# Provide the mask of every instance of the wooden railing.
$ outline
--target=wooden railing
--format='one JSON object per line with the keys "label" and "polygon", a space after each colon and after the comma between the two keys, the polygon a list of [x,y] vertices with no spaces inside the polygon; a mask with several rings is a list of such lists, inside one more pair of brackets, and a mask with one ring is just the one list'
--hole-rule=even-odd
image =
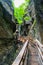
{"label": "wooden railing", "polygon": [[35,42],[36,40],[37,51],[38,49],[38,54],[41,65],[43,65],[43,46],[36,38]]}
{"label": "wooden railing", "polygon": [[28,40],[27,40],[24,45],[20,52],[14,61],[12,65],[28,65],[28,62],[27,64],[28,60],[27,58],[28,54]]}

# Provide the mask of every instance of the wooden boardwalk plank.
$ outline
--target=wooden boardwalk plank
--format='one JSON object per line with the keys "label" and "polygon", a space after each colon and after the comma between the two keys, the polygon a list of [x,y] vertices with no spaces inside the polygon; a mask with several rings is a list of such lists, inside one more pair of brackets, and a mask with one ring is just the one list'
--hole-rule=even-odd
{"label": "wooden boardwalk plank", "polygon": [[29,52],[29,57],[28,61],[31,63],[27,65],[39,65],[39,61],[38,56],[37,49],[33,47],[30,45],[29,48],[30,54]]}

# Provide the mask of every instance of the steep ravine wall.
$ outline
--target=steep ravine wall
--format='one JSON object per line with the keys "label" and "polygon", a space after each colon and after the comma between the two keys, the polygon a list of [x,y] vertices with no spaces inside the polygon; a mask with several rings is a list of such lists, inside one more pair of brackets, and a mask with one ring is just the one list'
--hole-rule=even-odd
{"label": "steep ravine wall", "polygon": [[[36,22],[33,28],[31,33],[32,33],[33,37],[37,38],[41,42],[40,28],[39,28],[39,24],[40,22],[38,21],[38,17],[39,15],[38,14],[39,13],[38,10],[37,10],[39,5],[37,5],[36,3],[40,4],[38,2],[40,1],[37,1],[37,0],[30,0],[30,11],[31,11],[31,17],[34,18],[34,20],[36,20]],[[37,12],[38,12],[38,13]]]}
{"label": "steep ravine wall", "polygon": [[38,22],[39,30],[41,38],[41,42],[43,43],[43,0],[34,0],[35,7],[36,17]]}
{"label": "steep ravine wall", "polygon": [[[16,57],[16,46],[15,44],[14,41],[11,40],[9,41],[9,38],[13,38],[13,29],[15,30],[15,26],[14,23],[12,22],[12,15],[9,13],[9,11],[6,10],[3,6],[2,3],[0,2],[0,65],[11,65],[15,57]],[[4,0],[1,0],[1,1],[4,1]],[[9,5],[8,8],[9,8]],[[5,6],[5,7],[7,7]],[[6,38],[8,38],[6,39]],[[9,10],[9,9],[8,9]],[[8,39],[8,40],[7,40]]]}

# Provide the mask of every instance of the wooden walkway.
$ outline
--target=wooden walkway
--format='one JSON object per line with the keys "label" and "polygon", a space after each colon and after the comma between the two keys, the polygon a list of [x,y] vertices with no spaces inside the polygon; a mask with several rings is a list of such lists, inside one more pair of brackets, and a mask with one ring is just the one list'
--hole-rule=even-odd
{"label": "wooden walkway", "polygon": [[12,65],[43,65],[43,45],[36,39],[34,43],[32,44],[33,43],[29,43],[28,39],[24,44],[23,47],[18,55],[14,61]]}
{"label": "wooden walkway", "polygon": [[29,61],[28,65],[40,65],[38,56],[37,49],[33,46],[29,45],[29,54],[28,63]]}

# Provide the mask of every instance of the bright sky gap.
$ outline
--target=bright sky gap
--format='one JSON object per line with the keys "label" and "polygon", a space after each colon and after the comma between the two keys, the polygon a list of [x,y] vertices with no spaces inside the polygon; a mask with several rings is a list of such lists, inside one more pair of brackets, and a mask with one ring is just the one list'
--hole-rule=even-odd
{"label": "bright sky gap", "polygon": [[25,0],[14,0],[13,3],[14,1],[14,6],[18,8],[19,7],[24,3],[25,3]]}

